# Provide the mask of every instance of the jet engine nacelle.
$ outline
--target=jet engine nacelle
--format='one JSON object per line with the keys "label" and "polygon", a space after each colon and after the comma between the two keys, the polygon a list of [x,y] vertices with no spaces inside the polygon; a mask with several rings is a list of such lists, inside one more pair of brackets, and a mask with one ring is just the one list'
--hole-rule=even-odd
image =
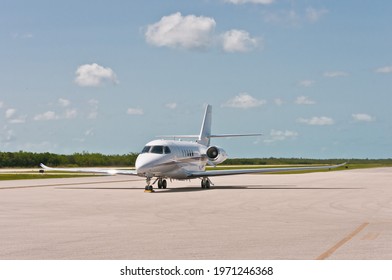
{"label": "jet engine nacelle", "polygon": [[227,154],[222,148],[214,146],[210,146],[207,150],[206,153],[209,162],[214,165],[221,163],[227,159]]}

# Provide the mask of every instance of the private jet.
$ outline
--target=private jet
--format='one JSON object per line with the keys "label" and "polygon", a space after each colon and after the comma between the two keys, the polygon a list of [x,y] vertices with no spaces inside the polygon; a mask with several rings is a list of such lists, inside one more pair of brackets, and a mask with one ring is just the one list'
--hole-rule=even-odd
{"label": "private jet", "polygon": [[[153,192],[153,185],[157,182],[158,188],[163,189],[167,188],[167,179],[174,180],[180,180],[201,179],[201,188],[208,189],[213,185],[209,177],[255,173],[265,173],[310,170],[317,170],[337,168],[346,164],[300,167],[284,167],[225,170],[206,170],[206,165],[215,166],[225,161],[228,156],[224,149],[218,146],[210,145],[211,138],[224,137],[255,136],[263,135],[261,133],[239,134],[211,134],[212,114],[212,105],[207,105],[205,111],[200,132],[198,135],[176,135],[162,136],[162,139],[152,141],[146,144],[137,158],[135,164],[135,169],[131,170],[96,168],[55,168],[49,167],[41,163],[40,166],[45,170],[93,173],[99,173],[111,175],[121,174],[122,175],[131,175],[145,177],[146,181],[145,192]],[[193,139],[193,141],[184,141],[184,139]]]}

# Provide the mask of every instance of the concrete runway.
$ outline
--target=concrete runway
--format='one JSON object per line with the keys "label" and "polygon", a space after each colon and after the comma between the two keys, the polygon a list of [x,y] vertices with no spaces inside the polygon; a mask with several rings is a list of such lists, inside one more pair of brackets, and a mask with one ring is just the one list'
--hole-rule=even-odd
{"label": "concrete runway", "polygon": [[388,259],[392,259],[392,168],[352,170],[292,175],[243,175],[211,178],[216,186],[209,190],[200,189],[200,180],[169,183],[167,190],[158,190],[154,193],[144,193],[144,178],[122,176],[8,181],[0,181],[0,259],[197,259]]}

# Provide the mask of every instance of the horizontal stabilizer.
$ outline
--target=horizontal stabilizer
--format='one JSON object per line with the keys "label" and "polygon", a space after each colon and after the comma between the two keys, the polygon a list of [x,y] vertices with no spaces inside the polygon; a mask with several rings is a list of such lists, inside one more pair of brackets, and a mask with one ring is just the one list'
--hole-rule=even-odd
{"label": "horizontal stabilizer", "polygon": [[208,137],[213,138],[219,138],[230,137],[234,137],[251,136],[260,136],[263,134],[259,133],[250,133],[246,134],[223,134],[211,135]]}
{"label": "horizontal stabilizer", "polygon": [[[253,136],[259,136],[264,135],[261,133],[250,133],[246,134],[221,134],[209,135],[208,138],[217,138],[234,137]],[[197,138],[200,136],[198,135],[160,135],[156,137],[165,138],[172,138],[176,139],[183,138]]]}

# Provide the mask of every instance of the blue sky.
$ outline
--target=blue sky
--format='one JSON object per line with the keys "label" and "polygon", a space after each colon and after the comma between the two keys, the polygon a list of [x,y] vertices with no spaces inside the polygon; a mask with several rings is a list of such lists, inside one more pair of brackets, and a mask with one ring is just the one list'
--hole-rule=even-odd
{"label": "blue sky", "polygon": [[388,158],[392,156],[392,120],[390,107],[392,103],[392,2],[357,1],[251,0],[149,1],[55,1],[41,0],[33,1],[3,0],[0,5],[0,150],[69,153],[85,151],[110,154],[137,152],[158,134],[198,134],[205,104],[213,104],[213,133],[263,132],[264,136],[252,138],[214,139],[213,144],[224,147],[230,156],[235,157]]}

